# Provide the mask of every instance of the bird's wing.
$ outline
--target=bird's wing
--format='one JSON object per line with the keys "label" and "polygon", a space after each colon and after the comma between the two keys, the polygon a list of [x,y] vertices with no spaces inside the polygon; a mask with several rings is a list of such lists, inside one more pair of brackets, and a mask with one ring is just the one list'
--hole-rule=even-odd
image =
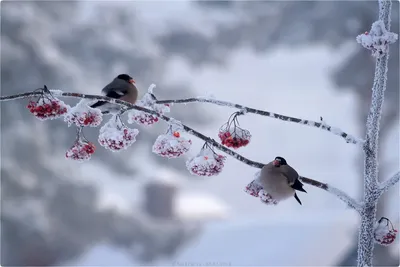
{"label": "bird's wing", "polygon": [[287,165],[285,165],[280,167],[281,171],[281,172],[287,179],[289,185],[293,185],[299,177],[299,175],[296,170],[294,170],[291,166]]}
{"label": "bird's wing", "polygon": [[108,91],[105,95],[105,96],[113,98],[118,99],[125,95],[126,95],[127,91],[115,90],[112,90]]}
{"label": "bird's wing", "polygon": [[103,88],[102,91],[103,94],[109,97],[118,99],[127,94],[129,85],[124,81],[117,79],[119,80],[114,80]]}
{"label": "bird's wing", "polygon": [[[288,165],[284,166],[281,166],[282,170],[282,174],[287,178],[288,183],[293,189],[307,193],[307,191],[303,188],[303,184],[299,179],[300,176],[299,175],[293,168]],[[285,168],[282,168],[283,167]]]}

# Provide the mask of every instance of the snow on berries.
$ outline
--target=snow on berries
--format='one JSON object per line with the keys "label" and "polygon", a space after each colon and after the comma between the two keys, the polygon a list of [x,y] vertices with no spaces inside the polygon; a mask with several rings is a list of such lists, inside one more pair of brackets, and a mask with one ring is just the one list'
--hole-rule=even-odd
{"label": "snow on berries", "polygon": [[77,138],[76,139],[74,144],[67,151],[65,155],[66,159],[71,159],[76,161],[81,162],[90,160],[96,149],[95,145],[87,140],[86,139],[83,135],[82,132],[82,128],[78,128]]}
{"label": "snow on berries", "polygon": [[197,156],[188,160],[186,163],[187,168],[192,175],[203,176],[216,176],[222,171],[226,157],[222,155],[215,153],[207,142],[205,144]]}
{"label": "snow on berries", "polygon": [[[152,92],[152,88],[149,88],[149,92],[144,95],[142,99],[137,101],[135,105],[146,108],[154,111],[161,115],[170,112],[170,104],[155,104],[156,99]],[[153,124],[159,121],[158,115],[151,114],[138,110],[132,109],[128,114],[128,123],[133,124],[131,123],[136,123],[142,125],[148,126]]]}
{"label": "snow on berries", "polygon": [[377,21],[372,24],[370,32],[366,32],[357,36],[356,41],[363,46],[363,47],[372,51],[372,55],[377,58],[380,58],[386,54],[388,50],[390,44],[395,43],[399,36],[395,33],[389,32],[386,29],[383,21]]}
{"label": "snow on berries", "polygon": [[260,176],[261,172],[262,171],[257,171],[254,176],[254,180],[247,185],[244,190],[247,194],[252,195],[251,196],[259,198],[262,203],[269,205],[277,205],[278,201],[273,198],[268,192],[264,190],[262,185],[260,184],[258,180]]}
{"label": "snow on berries", "polygon": [[244,191],[248,194],[254,197],[258,197],[259,196],[259,192],[264,188],[254,180],[246,186]]}
{"label": "snow on berries", "polygon": [[259,191],[258,196],[263,203],[269,205],[277,205],[278,203],[278,201],[273,198],[269,193],[262,189],[262,190]]}
{"label": "snow on berries", "polygon": [[37,100],[30,100],[27,107],[32,114],[36,117],[41,120],[56,119],[67,113],[70,107],[62,101],[53,96],[46,88],[46,92],[43,88],[42,93]]}
{"label": "snow on berries", "polygon": [[170,158],[175,158],[179,157],[188,152],[192,144],[191,140],[180,135],[182,130],[178,123],[174,123],[175,119],[171,119],[169,127],[166,134],[160,135],[156,140],[152,148],[152,152],[160,156]]}
{"label": "snow on berries", "polygon": [[249,131],[241,128],[239,127],[239,123],[237,117],[242,114],[240,113],[242,112],[236,112],[231,115],[231,116],[228,121],[228,122],[221,126],[219,130],[218,136],[220,139],[222,144],[226,146],[226,147],[230,147],[236,149],[246,146],[250,142],[251,138],[251,135]]}
{"label": "snow on berries", "polygon": [[102,113],[100,109],[90,107],[90,105],[96,101],[85,100],[87,99],[82,99],[76,106],[72,107],[69,111],[64,117],[64,121],[68,123],[68,127],[74,124],[79,127],[84,126],[96,127],[100,125],[102,121]]}
{"label": "snow on berries", "polygon": [[387,246],[393,243],[396,238],[397,232],[397,231],[393,226],[390,220],[384,217],[383,217],[375,223],[374,232],[374,236],[375,242],[381,244],[379,245]]}
{"label": "snow on berries", "polygon": [[114,152],[119,151],[123,149],[126,149],[134,143],[136,142],[136,137],[140,132],[136,129],[131,129],[126,126],[121,120],[120,115],[115,114],[108,122],[101,127],[99,136],[98,141],[103,147]]}

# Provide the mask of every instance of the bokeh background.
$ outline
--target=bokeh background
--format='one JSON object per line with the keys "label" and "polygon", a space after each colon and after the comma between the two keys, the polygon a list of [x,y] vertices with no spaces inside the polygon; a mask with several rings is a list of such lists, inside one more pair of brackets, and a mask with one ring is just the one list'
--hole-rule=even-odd
{"label": "bokeh background", "polygon": [[[372,22],[377,19],[377,1],[123,1],[2,1],[1,6],[1,96],[30,91],[46,84],[49,88],[94,94],[119,73],[129,73],[137,80],[143,96],[151,82],[156,84],[155,93],[159,99],[212,95],[219,99],[292,116],[316,120],[323,116],[328,123],[362,137],[370,98],[375,63],[369,52],[355,42],[356,35],[369,29]],[[308,194],[301,194],[302,207],[293,199],[270,208],[242,191],[257,170],[230,157],[222,174],[212,178],[192,177],[185,168],[185,159],[171,160],[158,157],[151,152],[152,143],[166,128],[162,122],[150,128],[137,127],[140,131],[137,142],[127,151],[112,154],[99,146],[91,161],[81,164],[64,159],[64,154],[75,139],[75,131],[60,120],[41,122],[28,113],[25,100],[1,102],[1,266],[123,266],[145,264],[164,265],[177,264],[196,265],[210,263],[217,265],[355,265],[358,216],[335,197],[307,185]],[[256,161],[268,162],[278,155],[282,156],[303,175],[334,185],[358,198],[362,193],[362,161],[360,149],[331,134],[312,128],[252,115],[240,117],[241,125],[252,132],[253,138],[249,146],[238,152]],[[397,42],[390,50],[389,75],[382,126],[380,158],[380,178],[385,179],[399,169],[399,47]],[[234,110],[205,104],[174,105],[170,115],[214,138],[218,129]],[[379,216],[386,216],[399,226],[399,187],[395,187],[379,202]],[[376,247],[375,265],[399,266],[398,240],[391,248]],[[392,31],[399,33],[399,2],[393,1]],[[97,143],[98,128],[85,130],[87,138]],[[195,156],[203,143],[193,137],[194,145],[188,156]]]}

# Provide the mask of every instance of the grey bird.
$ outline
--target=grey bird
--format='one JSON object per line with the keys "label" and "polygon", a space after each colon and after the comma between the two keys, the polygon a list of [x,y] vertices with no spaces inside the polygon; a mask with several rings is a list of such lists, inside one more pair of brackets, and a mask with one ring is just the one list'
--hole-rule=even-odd
{"label": "grey bird", "polygon": [[[135,105],[138,97],[138,90],[135,84],[134,80],[130,75],[126,74],[120,74],[111,82],[105,86],[102,90],[102,94],[108,97],[117,99],[125,101]],[[120,109],[119,105],[109,103],[105,101],[98,101],[90,106],[93,108],[98,108],[105,114],[114,111],[119,111]]]}
{"label": "grey bird", "polygon": [[303,188],[303,184],[299,181],[299,175],[295,169],[288,165],[285,159],[278,156],[275,160],[269,163],[262,168],[260,175],[258,179],[258,183],[263,186],[263,189],[274,199],[278,201],[284,200],[294,196],[301,206],[302,204],[295,191],[295,190],[300,191],[307,193]]}

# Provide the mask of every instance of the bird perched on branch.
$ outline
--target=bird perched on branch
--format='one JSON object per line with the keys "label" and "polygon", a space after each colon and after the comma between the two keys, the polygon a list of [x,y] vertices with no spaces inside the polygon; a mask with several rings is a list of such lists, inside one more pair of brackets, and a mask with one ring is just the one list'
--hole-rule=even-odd
{"label": "bird perched on branch", "polygon": [[259,178],[258,178],[260,185],[262,185],[264,190],[274,199],[278,201],[284,200],[294,196],[301,206],[302,204],[295,191],[295,190],[300,191],[307,193],[303,188],[303,184],[299,181],[299,175],[295,169],[288,165],[285,159],[281,157],[276,157],[275,160],[269,163],[262,168]]}
{"label": "bird perched on branch", "polygon": [[[136,86],[135,87],[135,82],[133,78],[127,74],[120,74],[111,82],[102,89],[102,94],[108,97],[117,99],[125,101],[135,105],[138,97],[138,90]],[[98,101],[90,106],[93,108],[98,108],[104,113],[117,112],[121,109],[119,105],[109,103],[105,101]]]}

